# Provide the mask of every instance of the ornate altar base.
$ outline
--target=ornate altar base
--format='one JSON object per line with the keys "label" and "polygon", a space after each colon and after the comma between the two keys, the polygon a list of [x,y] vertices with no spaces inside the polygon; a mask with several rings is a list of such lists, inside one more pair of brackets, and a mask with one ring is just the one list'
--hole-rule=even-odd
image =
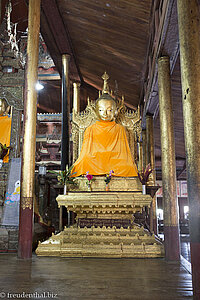
{"label": "ornate altar base", "polygon": [[82,228],[75,226],[71,226],[70,228],[66,228],[60,233],[56,235],[52,235],[52,237],[43,243],[40,243],[35,253],[40,256],[50,256],[73,257],[89,257],[120,258],[124,257],[141,258],[150,258],[162,257],[164,256],[163,245],[158,241],[154,235],[150,235],[144,228],[136,225],[132,225],[126,229],[122,227],[118,230],[114,225],[112,228],[103,226],[102,228],[93,226],[90,228]]}
{"label": "ornate altar base", "polygon": [[[103,178],[99,177],[93,184],[94,192],[84,191],[71,191],[66,195],[58,195],[57,200],[59,206],[64,205],[69,210],[77,214],[77,224],[65,229],[61,233],[54,235],[43,243],[39,243],[36,254],[40,256],[82,257],[120,257],[133,257],[141,258],[164,257],[164,251],[163,245],[155,235],[151,235],[147,230],[140,226],[133,223],[133,214],[136,212],[142,212],[145,207],[150,207],[152,199],[150,195],[142,195],[141,188],[137,178],[129,178],[127,184],[119,178],[113,178],[111,186],[113,190],[108,192],[100,191],[96,191],[97,187],[103,185]],[[79,178],[79,187],[83,186],[84,178]],[[121,191],[116,191],[119,187],[119,181],[121,186]],[[133,192],[129,190],[131,187],[135,189]]]}

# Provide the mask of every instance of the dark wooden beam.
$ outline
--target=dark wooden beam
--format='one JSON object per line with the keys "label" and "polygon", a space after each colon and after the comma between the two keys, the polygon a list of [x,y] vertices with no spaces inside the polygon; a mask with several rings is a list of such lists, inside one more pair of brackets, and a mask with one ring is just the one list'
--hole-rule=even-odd
{"label": "dark wooden beam", "polygon": [[39,103],[38,105],[37,103],[37,108],[43,110],[44,112],[55,113],[55,110],[46,106]]}
{"label": "dark wooden beam", "polygon": [[97,93],[97,95],[100,89],[101,91],[101,88],[98,89],[98,87],[96,87],[90,84],[85,81],[84,81],[81,86],[84,88],[88,89],[89,90],[95,94]]}
{"label": "dark wooden beam", "polygon": [[183,166],[181,170],[178,172],[177,173],[177,181],[186,169],[186,161],[185,161]]}
{"label": "dark wooden beam", "polygon": [[[78,80],[82,82],[82,77],[76,58],[73,48],[71,40],[66,24],[64,24],[63,20],[56,2],[55,0],[42,0],[41,23],[41,32],[46,44],[48,49],[53,49],[51,54],[55,64],[61,74],[62,70],[62,66],[61,59],[62,54],[66,54],[70,55],[70,72],[74,80]],[[46,33],[48,29],[48,35]]]}

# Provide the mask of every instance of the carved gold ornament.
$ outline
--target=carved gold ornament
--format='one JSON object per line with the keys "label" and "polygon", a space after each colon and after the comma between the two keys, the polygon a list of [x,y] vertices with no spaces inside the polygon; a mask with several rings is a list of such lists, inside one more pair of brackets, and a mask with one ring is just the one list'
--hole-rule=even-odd
{"label": "carved gold ornament", "polygon": [[21,206],[23,210],[27,208],[32,209],[33,205],[33,197],[22,197],[21,200]]}

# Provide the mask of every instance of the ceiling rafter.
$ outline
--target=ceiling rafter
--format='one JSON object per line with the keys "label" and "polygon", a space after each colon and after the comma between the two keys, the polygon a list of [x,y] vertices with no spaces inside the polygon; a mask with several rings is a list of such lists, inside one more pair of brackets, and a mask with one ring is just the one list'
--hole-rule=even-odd
{"label": "ceiling rafter", "polygon": [[[56,53],[52,53],[52,57],[53,59],[57,56],[56,60],[58,69],[61,74],[61,67],[62,69],[61,58],[62,54],[70,54],[70,74],[72,74],[74,80],[78,80],[82,82],[83,81],[82,77],[76,58],[73,48],[70,36],[66,26],[63,22],[59,9],[55,0],[42,0],[41,22],[41,26],[45,23],[48,24],[49,30],[54,40],[55,40],[57,49],[54,49]],[[52,45],[49,45],[50,41],[45,33],[42,26],[41,27],[42,34],[48,49],[51,49]]]}

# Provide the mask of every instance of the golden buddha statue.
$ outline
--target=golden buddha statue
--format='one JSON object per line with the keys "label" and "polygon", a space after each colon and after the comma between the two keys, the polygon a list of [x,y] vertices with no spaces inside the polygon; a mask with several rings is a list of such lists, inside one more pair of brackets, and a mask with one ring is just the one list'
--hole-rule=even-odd
{"label": "golden buddha statue", "polygon": [[137,175],[137,169],[133,159],[136,134],[141,131],[139,110],[136,112],[127,112],[125,106],[117,103],[111,96],[107,83],[108,75],[104,74],[104,84],[103,91],[95,103],[88,100],[88,104],[85,110],[82,112],[73,111],[72,126],[73,152],[75,160],[78,157],[71,172],[77,172],[75,176],[85,175],[88,171],[90,175],[104,175],[113,170],[115,178],[110,183],[109,191],[105,190],[105,176],[96,176],[91,190],[86,189],[86,178],[83,177],[77,178],[77,185],[69,190],[65,195],[58,195],[57,200],[59,207],[64,206],[69,210],[76,214],[76,224],[64,229],[61,233],[54,235],[44,242],[39,244],[35,254],[43,256],[82,257],[102,257],[107,258],[132,257],[136,258],[153,257],[163,257],[163,246],[157,238],[142,227],[133,223],[133,214],[137,212],[143,212],[146,206],[150,208],[152,200],[151,195],[142,195],[142,186]]}
{"label": "golden buddha statue", "polygon": [[[10,144],[11,124],[11,119],[8,115],[8,112],[10,108],[10,106],[8,106],[6,100],[0,98],[0,143],[4,144],[2,145],[6,144],[6,146],[9,146]],[[10,156],[6,155],[3,160],[4,162],[8,162],[9,161],[9,157]]]}
{"label": "golden buddha statue", "polygon": [[132,177],[137,176],[137,168],[132,158],[126,135],[125,128],[121,125],[116,123],[115,120],[118,114],[116,101],[110,95],[107,81],[109,77],[106,73],[102,77],[104,80],[104,84],[101,96],[96,101],[96,113],[97,119],[96,123],[90,126],[85,130],[83,142],[80,154],[78,159],[74,164],[72,172],[76,172],[75,177],[88,173],[92,175],[102,175],[107,174],[112,170],[114,171],[113,176],[126,177]]}

